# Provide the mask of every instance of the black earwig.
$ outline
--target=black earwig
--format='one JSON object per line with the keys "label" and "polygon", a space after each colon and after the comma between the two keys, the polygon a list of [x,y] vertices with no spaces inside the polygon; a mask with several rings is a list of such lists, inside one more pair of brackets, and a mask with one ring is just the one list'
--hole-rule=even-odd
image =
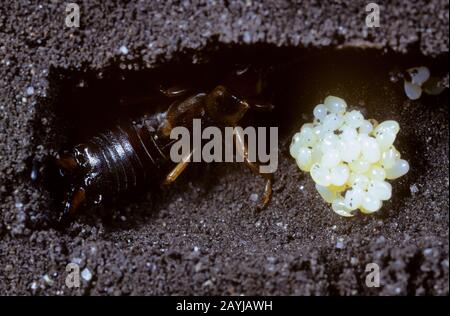
{"label": "black earwig", "polygon": [[[70,182],[70,187],[64,202],[64,208],[59,222],[67,223],[73,218],[82,204],[100,204],[105,197],[118,195],[135,188],[141,187],[150,182],[171,184],[188,166],[190,155],[176,165],[169,158],[170,148],[173,141],[170,137],[170,133],[173,128],[179,126],[191,127],[193,118],[198,118],[217,126],[236,126],[249,109],[264,110],[271,110],[273,105],[257,101],[261,95],[262,83],[261,75],[254,70],[244,69],[236,72],[208,93],[198,93],[183,99],[177,100],[164,112],[149,116],[145,115],[138,120],[130,121],[98,134],[85,143],[77,145],[69,152],[61,154],[56,160],[60,174]],[[235,135],[235,142],[241,149],[244,154],[244,161],[249,168],[266,179],[265,189],[259,209],[264,208],[271,200],[273,175],[259,172],[257,163],[249,161],[243,135]],[[186,94],[189,90],[182,88],[172,88],[160,91],[167,97],[176,98]]]}

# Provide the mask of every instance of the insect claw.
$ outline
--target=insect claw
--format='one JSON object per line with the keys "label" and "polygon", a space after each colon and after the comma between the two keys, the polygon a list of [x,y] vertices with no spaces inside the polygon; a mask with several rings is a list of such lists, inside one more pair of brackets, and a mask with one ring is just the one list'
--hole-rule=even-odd
{"label": "insect claw", "polygon": [[272,196],[272,191],[273,193],[272,186],[272,179],[270,176],[266,183],[264,192],[262,198],[260,202],[256,207],[256,211],[259,212],[265,209],[271,200]]}

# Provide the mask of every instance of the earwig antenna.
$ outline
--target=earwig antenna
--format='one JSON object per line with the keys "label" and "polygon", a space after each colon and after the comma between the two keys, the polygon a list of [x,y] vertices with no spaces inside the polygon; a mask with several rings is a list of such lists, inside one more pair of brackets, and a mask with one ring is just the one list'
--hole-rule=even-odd
{"label": "earwig antenna", "polygon": [[274,105],[273,104],[269,102],[265,102],[264,100],[253,99],[249,99],[248,102],[250,106],[250,109],[253,110],[263,112],[269,112],[273,110],[274,109]]}

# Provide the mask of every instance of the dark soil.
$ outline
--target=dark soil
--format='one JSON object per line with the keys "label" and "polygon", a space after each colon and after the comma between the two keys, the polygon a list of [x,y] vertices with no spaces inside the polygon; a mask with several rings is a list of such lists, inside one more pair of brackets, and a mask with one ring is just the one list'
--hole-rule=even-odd
{"label": "dark soil", "polygon": [[[401,81],[394,82],[392,74],[407,67],[424,65],[448,83],[448,1],[391,1],[381,6],[381,28],[365,28],[365,2],[303,3],[296,5],[288,1],[215,1],[204,4],[188,1],[166,1],[148,4],[112,4],[108,1],[81,1],[81,28],[72,30],[64,26],[65,4],[54,0],[40,4],[17,1],[0,5],[0,294],[73,295],[125,294],[342,295],[449,295],[449,155],[448,90],[438,96],[424,96],[417,101],[409,101],[403,93]],[[185,64],[196,63],[213,67],[223,61],[247,61],[253,57],[270,65],[286,62],[272,74],[271,88],[277,108],[272,116],[262,117],[260,122],[280,127],[280,154],[273,200],[266,210],[255,214],[251,194],[262,192],[263,182],[238,164],[193,165],[171,189],[140,195],[97,212],[85,212],[65,230],[56,230],[53,221],[58,211],[48,186],[41,180],[45,158],[89,133],[96,123],[107,124],[111,115],[121,115],[114,102],[117,87],[123,86],[119,93],[135,93],[143,80],[154,78],[153,68],[168,69],[174,74],[185,74],[191,69]],[[365,109],[369,118],[398,120],[402,128],[396,143],[412,168],[406,176],[393,183],[394,196],[378,214],[347,219],[336,216],[316,193],[311,178],[299,171],[287,150],[293,132],[311,117],[311,108],[330,94],[341,96],[350,104]],[[93,275],[89,281],[83,280],[79,289],[65,287],[66,265],[74,261]],[[381,288],[369,288],[365,286],[366,264],[376,262],[381,267]],[[31,182],[31,170],[39,171],[37,181]],[[87,111],[98,103],[99,111]]]}

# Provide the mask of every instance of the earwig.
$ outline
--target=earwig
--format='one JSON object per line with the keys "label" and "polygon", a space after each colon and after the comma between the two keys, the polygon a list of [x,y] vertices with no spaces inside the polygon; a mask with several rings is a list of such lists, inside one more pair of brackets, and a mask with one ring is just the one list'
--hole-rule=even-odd
{"label": "earwig", "polygon": [[[151,115],[144,115],[139,119],[122,123],[93,137],[86,142],[76,146],[70,151],[57,156],[56,163],[62,176],[69,179],[70,187],[66,196],[60,222],[66,223],[72,219],[82,204],[100,204],[105,197],[118,195],[131,190],[144,187],[149,183],[161,183],[166,185],[175,181],[188,165],[191,153],[176,165],[169,158],[170,148],[173,141],[170,137],[171,130],[178,126],[191,127],[193,118],[198,118],[215,126],[236,126],[249,109],[262,110],[271,110],[273,105],[257,100],[261,97],[262,83],[261,75],[254,70],[242,69],[235,72],[209,92],[201,92],[185,97],[190,90],[178,87],[160,90],[165,97],[176,99],[166,111]],[[272,196],[273,174],[260,173],[256,163],[249,161],[244,153],[244,163],[255,173],[259,174],[267,181],[259,209],[266,207]],[[243,153],[248,152],[242,135],[235,135],[235,144],[241,148]]]}

